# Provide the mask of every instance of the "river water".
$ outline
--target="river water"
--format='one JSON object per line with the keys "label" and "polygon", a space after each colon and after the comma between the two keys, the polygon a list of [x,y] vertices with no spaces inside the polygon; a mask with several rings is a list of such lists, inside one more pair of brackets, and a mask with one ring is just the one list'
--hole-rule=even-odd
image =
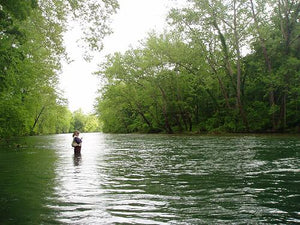
{"label": "river water", "polygon": [[93,133],[83,135],[82,156],[74,156],[71,146],[72,134],[20,138],[8,143],[0,143],[0,225],[17,224],[83,224],[218,224],[300,224],[300,136],[269,135],[199,136],[165,135],[143,135],[139,134],[119,135]]}

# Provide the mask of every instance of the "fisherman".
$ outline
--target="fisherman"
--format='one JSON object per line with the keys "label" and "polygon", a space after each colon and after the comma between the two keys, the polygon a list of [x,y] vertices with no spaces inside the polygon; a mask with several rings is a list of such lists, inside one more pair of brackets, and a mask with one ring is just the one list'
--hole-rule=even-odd
{"label": "fisherman", "polygon": [[82,138],[79,138],[79,135],[80,133],[77,129],[75,132],[74,130],[73,136],[72,147],[74,147],[74,154],[77,155],[81,153]]}

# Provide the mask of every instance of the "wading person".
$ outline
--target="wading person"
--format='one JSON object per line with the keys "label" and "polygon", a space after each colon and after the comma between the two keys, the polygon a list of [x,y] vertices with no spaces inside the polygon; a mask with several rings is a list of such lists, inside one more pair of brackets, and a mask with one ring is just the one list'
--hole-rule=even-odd
{"label": "wading person", "polygon": [[78,155],[79,153],[80,155],[81,151],[82,138],[79,138],[79,136],[80,132],[76,130],[75,132],[74,130],[73,136],[72,147],[74,147],[74,154]]}

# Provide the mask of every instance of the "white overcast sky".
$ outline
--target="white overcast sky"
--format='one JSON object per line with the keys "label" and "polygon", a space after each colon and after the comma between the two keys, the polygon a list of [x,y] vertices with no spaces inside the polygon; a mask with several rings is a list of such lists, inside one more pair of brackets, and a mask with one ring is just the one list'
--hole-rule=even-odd
{"label": "white overcast sky", "polygon": [[80,28],[75,26],[65,35],[65,42],[67,50],[72,60],[75,60],[70,64],[64,64],[62,73],[60,76],[60,87],[64,92],[64,97],[68,99],[70,111],[74,111],[80,108],[86,113],[92,113],[95,102],[96,93],[100,86],[100,79],[91,73],[97,70],[97,66],[100,62],[104,55],[118,51],[123,52],[127,50],[130,46],[134,47],[138,45],[139,41],[144,39],[151,30],[162,32],[165,25],[165,19],[171,4],[175,4],[175,0],[119,0],[120,8],[117,14],[113,18],[113,22],[111,25],[114,33],[105,39],[103,52],[98,55],[90,64],[82,60],[82,52],[83,50],[78,47],[76,41],[80,35]]}

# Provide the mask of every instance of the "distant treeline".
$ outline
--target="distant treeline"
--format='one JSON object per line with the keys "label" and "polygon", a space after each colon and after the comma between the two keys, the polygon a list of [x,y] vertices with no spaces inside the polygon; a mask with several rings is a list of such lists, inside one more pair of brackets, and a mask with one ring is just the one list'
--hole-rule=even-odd
{"label": "distant treeline", "polygon": [[264,0],[230,0],[226,1],[204,0],[190,0],[183,8],[171,9],[168,18],[169,25],[163,34],[150,34],[141,47],[128,50],[125,54],[118,53],[108,56],[97,73],[105,80],[106,84],[98,98],[97,111],[103,124],[103,132],[191,132],[271,132],[300,131],[300,2],[295,0],[280,1]]}
{"label": "distant treeline", "polygon": [[[102,49],[102,40],[104,36],[110,32],[107,22],[110,16],[118,7],[117,0],[104,1],[82,0],[41,0],[43,1],[33,0],[26,1],[24,0],[0,0],[0,137],[6,137],[20,135],[57,133],[68,132],[73,129],[76,123],[76,113],[72,114],[67,107],[67,103],[57,88],[58,80],[58,74],[60,73],[62,60],[68,61],[63,42],[63,33],[67,26],[68,19],[76,20],[81,24],[85,35],[81,43],[83,45],[88,45],[90,51]],[[88,124],[82,127],[83,130],[92,125]],[[88,116],[89,120],[93,120]]]}

